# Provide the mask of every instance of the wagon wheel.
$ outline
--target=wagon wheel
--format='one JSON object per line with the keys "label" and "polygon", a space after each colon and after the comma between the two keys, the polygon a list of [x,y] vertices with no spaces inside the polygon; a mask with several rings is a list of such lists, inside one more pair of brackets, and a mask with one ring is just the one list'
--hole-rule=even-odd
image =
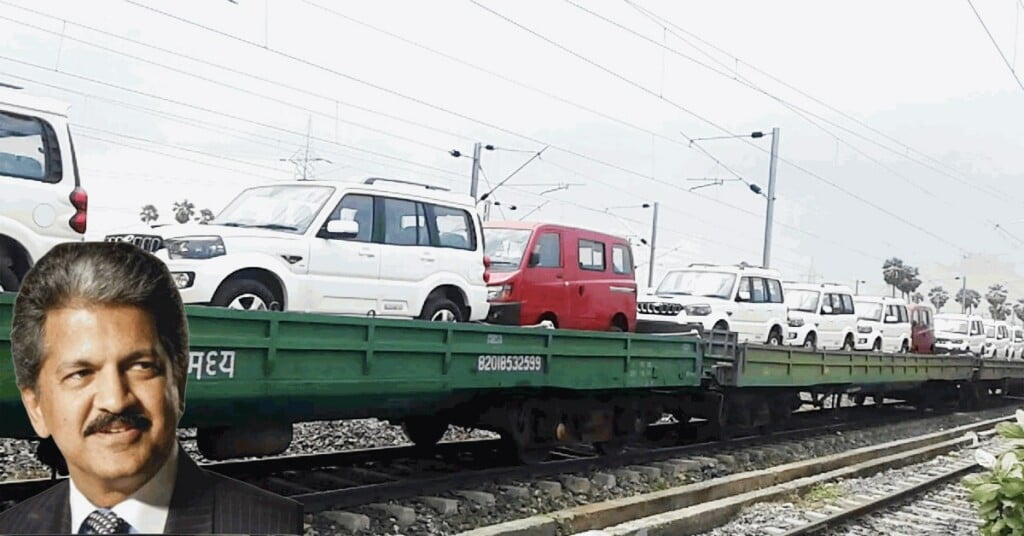
{"label": "wagon wheel", "polygon": [[512,405],[508,408],[509,428],[500,434],[503,444],[503,448],[509,456],[523,464],[530,465],[537,464],[547,460],[551,449],[537,444],[537,439],[535,430],[536,422],[536,416],[534,410],[528,403],[520,402]]}
{"label": "wagon wheel", "polygon": [[432,447],[441,439],[448,428],[448,423],[434,417],[411,417],[402,423],[402,428],[404,433],[411,442],[418,447],[423,448]]}

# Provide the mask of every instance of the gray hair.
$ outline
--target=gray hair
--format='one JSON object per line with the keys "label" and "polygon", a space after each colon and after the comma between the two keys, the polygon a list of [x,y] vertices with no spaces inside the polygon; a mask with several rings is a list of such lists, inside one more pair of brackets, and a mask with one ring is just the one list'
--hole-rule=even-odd
{"label": "gray hair", "polygon": [[169,357],[180,404],[184,402],[184,384],[188,366],[188,328],[182,300],[170,273],[164,263],[139,247],[126,243],[100,242],[61,243],[42,257],[28,273],[15,300],[11,333],[12,354],[18,388],[35,390],[44,355],[43,332],[47,314],[53,310],[74,305],[126,305],[140,307],[153,317],[161,351]]}

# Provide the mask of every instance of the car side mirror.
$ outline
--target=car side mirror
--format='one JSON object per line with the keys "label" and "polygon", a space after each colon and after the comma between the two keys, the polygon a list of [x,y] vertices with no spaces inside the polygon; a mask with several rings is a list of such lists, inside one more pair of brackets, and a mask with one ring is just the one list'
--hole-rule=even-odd
{"label": "car side mirror", "polygon": [[528,262],[528,267],[535,267],[541,265],[541,258],[539,253],[533,251],[530,255]]}
{"label": "car side mirror", "polygon": [[742,290],[738,292],[736,300],[738,302],[746,302],[750,301],[750,292],[746,290]]}
{"label": "car side mirror", "polygon": [[821,310],[821,313],[826,315],[833,314],[833,308],[829,305],[824,305]]}
{"label": "car side mirror", "polygon": [[360,226],[358,222],[350,220],[332,220],[327,223],[326,229],[327,233],[336,237],[347,238],[352,238],[358,235]]}
{"label": "car side mirror", "polygon": [[898,323],[898,317],[895,315],[887,315],[885,318],[885,323]]}

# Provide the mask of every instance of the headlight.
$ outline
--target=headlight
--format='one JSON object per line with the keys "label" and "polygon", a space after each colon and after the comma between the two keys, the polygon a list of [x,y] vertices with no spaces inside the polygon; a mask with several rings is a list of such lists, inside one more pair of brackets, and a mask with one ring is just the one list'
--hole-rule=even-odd
{"label": "headlight", "polygon": [[867,334],[872,332],[872,327],[870,326],[858,326],[857,331],[859,332],[857,333]]}
{"label": "headlight", "polygon": [[791,327],[802,327],[804,324],[804,320],[800,318],[797,318],[793,319],[789,319],[787,324]]}
{"label": "headlight", "polygon": [[207,236],[205,237],[189,237],[170,239],[165,240],[165,245],[168,251],[168,257],[171,259],[206,259],[224,255],[226,254],[226,248],[220,236]]}
{"label": "headlight", "polygon": [[706,304],[699,304],[697,305],[688,305],[683,307],[683,309],[687,315],[692,316],[707,316],[711,314],[712,310],[710,305]]}
{"label": "headlight", "polygon": [[501,301],[508,300],[511,296],[512,288],[512,284],[504,284],[502,285],[498,285],[488,286],[488,301]]}

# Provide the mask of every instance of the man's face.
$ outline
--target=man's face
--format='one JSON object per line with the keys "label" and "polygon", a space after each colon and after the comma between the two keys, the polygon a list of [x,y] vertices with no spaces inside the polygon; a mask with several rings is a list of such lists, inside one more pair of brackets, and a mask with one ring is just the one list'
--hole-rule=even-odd
{"label": "man's face", "polygon": [[58,309],[48,312],[43,331],[43,361],[35,391],[23,389],[22,397],[36,432],[43,438],[51,435],[67,461],[70,473],[78,484],[106,491],[116,490],[131,493],[155,474],[175,446],[175,432],[180,413],[178,409],[178,387],[174,383],[169,360],[158,351],[158,338],[152,318],[146,311],[134,306],[86,305]]}

